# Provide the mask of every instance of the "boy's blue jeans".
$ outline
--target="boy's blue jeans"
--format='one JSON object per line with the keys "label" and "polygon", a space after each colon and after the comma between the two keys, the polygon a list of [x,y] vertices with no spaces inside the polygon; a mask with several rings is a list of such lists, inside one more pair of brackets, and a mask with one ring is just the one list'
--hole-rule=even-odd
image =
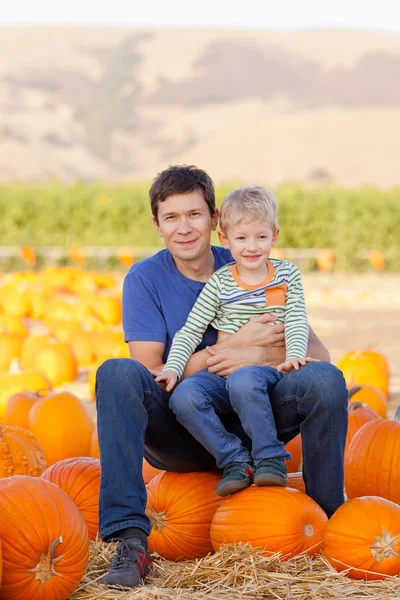
{"label": "boy's blue jeans", "polygon": [[[178,420],[192,435],[200,443],[214,456],[218,468],[223,469],[229,462],[243,462],[251,464],[265,458],[275,458],[290,459],[291,455],[285,450],[283,442],[278,439],[274,416],[270,401],[269,395],[282,376],[277,370],[270,367],[253,366],[239,369],[225,379],[204,370],[182,381],[171,395],[169,405]],[[251,441],[251,453],[239,437],[225,428],[222,419],[234,413],[237,414],[244,431]]]}
{"label": "boy's blue jeans", "polygon": [[[143,455],[154,467],[180,472],[216,470],[215,459],[177,420],[169,405],[171,395],[161,390],[148,370],[138,362],[131,359],[110,359],[101,365],[97,373],[96,391],[101,469],[101,479],[99,513],[99,528],[102,539],[107,539],[121,529],[129,527],[139,527],[149,534],[151,529],[149,520],[145,514],[146,491],[142,475]],[[342,373],[334,366],[325,362],[309,363],[298,371],[292,370],[276,384],[270,395],[270,399],[279,440],[285,444],[301,431],[303,448],[303,472],[307,493],[331,516],[344,501],[343,486],[344,471],[343,458],[347,427],[347,411],[348,395]],[[224,380],[210,375],[209,379],[199,372],[204,395],[211,395],[213,404],[227,430],[238,436],[246,447],[250,449],[250,441],[243,430],[238,417],[227,401],[228,393]],[[189,380],[196,383],[197,373]]]}

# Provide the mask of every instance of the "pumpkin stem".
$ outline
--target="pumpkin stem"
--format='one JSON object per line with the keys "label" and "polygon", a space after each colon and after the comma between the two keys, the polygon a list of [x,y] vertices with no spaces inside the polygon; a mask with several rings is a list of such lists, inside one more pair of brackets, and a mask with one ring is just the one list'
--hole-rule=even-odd
{"label": "pumpkin stem", "polygon": [[374,544],[370,547],[371,553],[377,561],[381,562],[382,561],[390,558],[393,556],[400,558],[400,554],[394,550],[395,544],[400,536],[398,535],[394,537],[383,528],[382,529],[382,537],[376,537]]}
{"label": "pumpkin stem", "polygon": [[150,520],[153,528],[160,533],[167,525],[168,519],[166,515],[166,511],[158,512],[151,508],[146,508],[146,513]]}
{"label": "pumpkin stem", "polygon": [[399,405],[396,410],[394,417],[394,420],[398,422],[400,422],[400,405]]}
{"label": "pumpkin stem", "polygon": [[28,571],[35,574],[35,579],[39,580],[43,588],[48,580],[53,576],[60,576],[60,573],[56,572],[53,566],[64,557],[60,556],[54,559],[54,551],[56,547],[59,543],[63,543],[63,539],[61,535],[53,541],[50,546],[48,555],[42,553],[39,561],[36,567]]}

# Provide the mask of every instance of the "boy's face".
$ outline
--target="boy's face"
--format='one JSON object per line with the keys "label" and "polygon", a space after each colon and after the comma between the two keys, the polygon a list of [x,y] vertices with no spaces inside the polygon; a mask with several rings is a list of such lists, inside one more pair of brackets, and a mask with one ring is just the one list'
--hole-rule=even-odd
{"label": "boy's face", "polygon": [[257,219],[248,222],[242,222],[228,227],[225,233],[220,231],[218,235],[222,246],[231,250],[231,254],[238,265],[248,270],[255,271],[259,267],[266,262],[271,252],[272,246],[276,243],[280,229],[276,230],[272,225],[264,221]]}
{"label": "boy's face", "polygon": [[211,232],[216,229],[218,221],[218,210],[212,218],[209,209],[201,191],[195,191],[185,194],[178,194],[170,196],[158,206],[158,223],[153,219],[155,225],[159,234],[164,240],[166,247],[176,259],[186,261],[195,261],[210,251]]}

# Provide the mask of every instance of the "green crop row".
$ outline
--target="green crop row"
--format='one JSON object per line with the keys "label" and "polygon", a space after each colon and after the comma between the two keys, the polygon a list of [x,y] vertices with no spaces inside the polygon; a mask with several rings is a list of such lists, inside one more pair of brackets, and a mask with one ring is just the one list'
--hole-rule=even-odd
{"label": "green crop row", "polygon": [[[68,186],[57,182],[46,186],[28,186],[13,184],[0,186],[0,245],[52,246],[147,246],[162,247],[162,243],[152,224],[148,198],[149,184],[125,184],[111,185],[100,183],[78,183]],[[380,190],[370,187],[351,189],[328,187],[313,189],[291,185],[286,185],[275,189],[279,202],[279,220],[281,231],[278,246],[289,248],[333,248],[340,257],[342,265],[358,266],[360,252],[364,249],[376,248],[385,252],[388,268],[397,268],[400,249],[400,189]],[[229,189],[226,185],[217,189],[218,205]]]}

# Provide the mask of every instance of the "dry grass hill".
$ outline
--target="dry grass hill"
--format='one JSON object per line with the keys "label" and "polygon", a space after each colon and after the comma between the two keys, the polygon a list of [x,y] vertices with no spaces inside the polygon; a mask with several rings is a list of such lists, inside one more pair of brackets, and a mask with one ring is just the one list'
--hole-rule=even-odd
{"label": "dry grass hill", "polygon": [[271,32],[216,30],[143,30],[96,27],[44,27],[0,28],[0,180],[41,181],[56,177],[68,181],[79,179],[147,180],[168,164],[184,162],[197,164],[209,170],[216,181],[238,180],[267,182],[273,185],[283,181],[296,181],[311,184],[329,180],[346,185],[373,184],[386,187],[400,183],[400,35],[344,31]]}

